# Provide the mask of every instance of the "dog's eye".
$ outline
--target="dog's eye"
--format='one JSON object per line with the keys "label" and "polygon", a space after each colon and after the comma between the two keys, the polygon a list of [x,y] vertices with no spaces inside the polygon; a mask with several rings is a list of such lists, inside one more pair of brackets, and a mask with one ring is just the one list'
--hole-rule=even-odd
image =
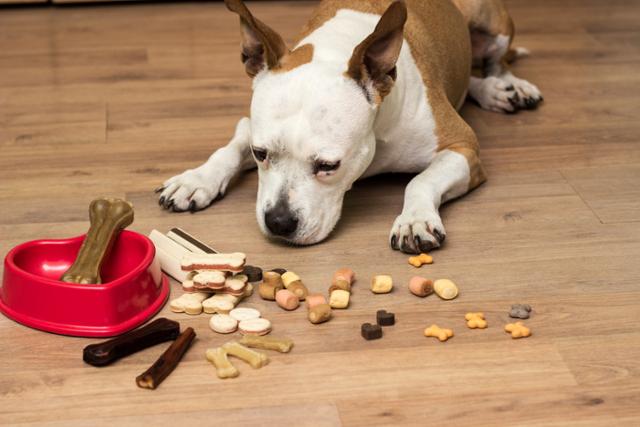
{"label": "dog's eye", "polygon": [[260,162],[264,161],[267,157],[267,151],[264,149],[255,147],[251,147],[252,152],[255,158],[258,162]]}
{"label": "dog's eye", "polygon": [[334,162],[330,162],[318,160],[314,164],[314,174],[317,174],[321,172],[325,172],[325,173],[334,171],[338,169],[340,165],[340,161]]}

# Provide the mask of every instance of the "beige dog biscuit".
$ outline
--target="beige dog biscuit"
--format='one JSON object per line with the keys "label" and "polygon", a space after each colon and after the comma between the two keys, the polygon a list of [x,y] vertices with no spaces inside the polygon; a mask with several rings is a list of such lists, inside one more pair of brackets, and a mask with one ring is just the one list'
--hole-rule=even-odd
{"label": "beige dog biscuit", "polygon": [[226,276],[223,272],[219,271],[211,270],[207,270],[203,271],[199,271],[192,279],[194,287],[199,288],[220,289],[224,288],[225,284],[227,280]]}
{"label": "beige dog biscuit", "polygon": [[209,321],[209,325],[212,330],[218,333],[225,334],[232,333],[236,331],[238,327],[238,320],[226,314],[214,314]]}
{"label": "beige dog biscuit", "polygon": [[433,287],[436,294],[443,299],[448,300],[454,299],[458,294],[458,289],[456,285],[451,280],[447,279],[439,279],[434,282]]}
{"label": "beige dog biscuit", "polygon": [[205,313],[212,314],[214,313],[227,314],[241,301],[241,297],[239,297],[227,294],[216,294],[202,302],[203,309]]}
{"label": "beige dog biscuit", "polygon": [[239,371],[235,367],[228,359],[226,351],[221,348],[216,348],[212,349],[208,349],[206,352],[206,357],[216,368],[216,372],[218,377],[222,379],[229,378],[237,377],[239,375]]}
{"label": "beige dog biscuit", "polygon": [[292,348],[294,343],[291,339],[266,336],[244,335],[239,342],[244,345],[250,347],[268,350],[274,350],[283,353],[288,353]]}
{"label": "beige dog biscuit", "polygon": [[263,273],[263,282],[259,286],[259,293],[262,299],[274,301],[275,300],[276,294],[279,290],[284,289],[284,284],[282,280],[281,275],[276,272],[271,271]]}
{"label": "beige dog biscuit", "polygon": [[227,354],[234,356],[246,362],[251,365],[255,369],[260,368],[268,364],[269,360],[268,356],[266,354],[252,350],[242,345],[236,341],[232,341],[223,345],[222,348]]}
{"label": "beige dog biscuit", "polygon": [[210,296],[206,293],[197,292],[195,293],[190,293],[184,294],[178,298],[175,299],[170,302],[170,307],[171,311],[178,313],[186,312],[188,314],[200,314],[202,311],[202,302]]}
{"label": "beige dog biscuit", "polygon": [[236,308],[230,311],[229,315],[238,321],[240,321],[252,319],[256,319],[261,317],[261,313],[257,310],[252,308],[244,307]]}
{"label": "beige dog biscuit", "polygon": [[244,334],[263,335],[268,334],[271,330],[271,323],[269,320],[262,318],[258,318],[254,319],[249,319],[241,321],[238,326],[240,333]]}
{"label": "beige dog biscuit", "polygon": [[393,281],[391,276],[387,275],[377,275],[372,278],[371,285],[371,291],[376,294],[389,293],[393,288]]}
{"label": "beige dog biscuit", "polygon": [[331,292],[330,297],[329,304],[332,308],[339,309],[343,309],[348,307],[350,298],[350,294],[347,290],[336,289]]}
{"label": "beige dog biscuit", "polygon": [[217,254],[203,254],[189,253],[184,255],[181,261],[181,267],[183,271],[202,270],[210,270],[227,271],[239,273],[242,271],[246,260],[246,255],[243,253]]}

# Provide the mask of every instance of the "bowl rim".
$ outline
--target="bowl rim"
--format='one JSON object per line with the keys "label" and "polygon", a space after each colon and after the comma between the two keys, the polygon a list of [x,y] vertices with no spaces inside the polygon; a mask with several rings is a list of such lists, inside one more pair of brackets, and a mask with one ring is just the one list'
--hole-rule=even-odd
{"label": "bowl rim", "polygon": [[146,248],[143,258],[137,267],[126,273],[117,279],[99,284],[80,284],[61,281],[37,275],[27,271],[20,267],[15,263],[15,256],[20,252],[27,248],[35,245],[58,244],[69,244],[76,240],[84,240],[86,233],[75,237],[59,239],[40,239],[24,242],[12,248],[7,254],[5,258],[5,267],[9,269],[15,274],[20,274],[31,280],[35,280],[39,282],[62,287],[74,289],[91,290],[102,290],[128,284],[133,279],[148,269],[154,259],[156,250],[154,245],[148,237],[139,233],[129,230],[122,230],[117,237],[119,239],[123,235],[136,239],[143,242]]}

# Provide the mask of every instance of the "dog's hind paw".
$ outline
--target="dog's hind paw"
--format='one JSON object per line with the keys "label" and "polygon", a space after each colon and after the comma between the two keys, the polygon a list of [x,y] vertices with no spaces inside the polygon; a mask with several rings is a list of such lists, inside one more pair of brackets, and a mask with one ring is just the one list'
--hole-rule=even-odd
{"label": "dog's hind paw", "polygon": [[428,251],[439,248],[445,240],[446,234],[442,221],[437,213],[429,213],[427,214],[416,214],[412,215],[402,214],[396,218],[390,234],[390,245],[395,250],[399,250],[405,253],[415,254]]}
{"label": "dog's hind paw", "polygon": [[160,193],[159,200],[159,205],[164,208],[176,212],[180,212],[189,211],[194,212],[206,208],[214,201],[222,197],[229,180],[219,179],[197,169],[186,171],[169,179],[156,191]]}
{"label": "dog's hind paw", "polygon": [[543,99],[542,94],[538,87],[526,80],[515,77],[512,73],[507,73],[499,78],[517,92],[517,100],[516,105],[518,109],[535,109]]}

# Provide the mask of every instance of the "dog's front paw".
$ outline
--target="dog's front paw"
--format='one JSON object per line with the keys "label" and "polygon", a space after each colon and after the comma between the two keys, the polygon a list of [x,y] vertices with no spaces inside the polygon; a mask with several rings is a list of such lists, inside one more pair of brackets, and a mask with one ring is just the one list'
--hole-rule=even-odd
{"label": "dog's front paw", "polygon": [[516,113],[520,101],[518,93],[512,84],[496,77],[485,77],[478,86],[471,88],[473,96],[483,109],[500,113]]}
{"label": "dog's front paw", "polygon": [[510,73],[508,73],[500,78],[505,82],[510,85],[510,88],[515,89],[517,96],[516,104],[519,109],[535,109],[543,99],[542,94],[538,87],[526,80],[518,78]]}
{"label": "dog's front paw", "polygon": [[157,191],[160,192],[159,205],[168,210],[172,210],[176,212],[190,211],[194,212],[205,208],[224,194],[228,181],[214,175],[206,173],[199,168],[198,169],[188,170],[167,180]]}
{"label": "dog's front paw", "polygon": [[438,214],[434,212],[432,213],[410,214],[402,214],[396,218],[390,234],[390,244],[393,249],[408,253],[414,254],[429,251],[440,247],[444,241],[446,235],[444,227]]}

